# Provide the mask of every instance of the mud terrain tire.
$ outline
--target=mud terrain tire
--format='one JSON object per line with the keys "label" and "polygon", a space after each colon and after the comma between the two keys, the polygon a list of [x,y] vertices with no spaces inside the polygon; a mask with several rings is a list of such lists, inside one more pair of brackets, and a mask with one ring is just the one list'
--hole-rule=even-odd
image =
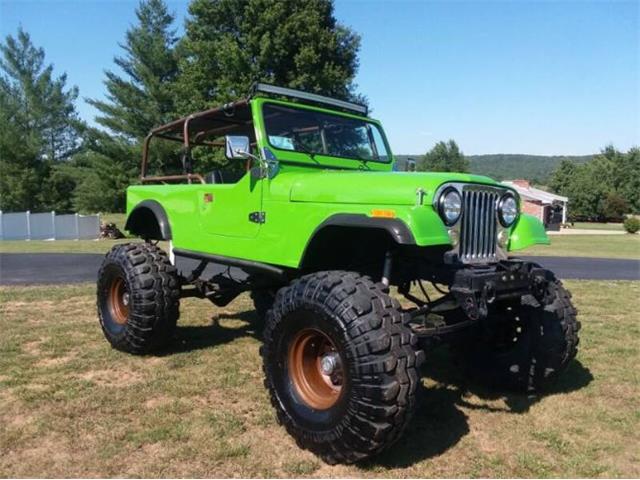
{"label": "mud terrain tire", "polygon": [[98,275],[97,292],[97,305],[100,324],[105,336],[114,348],[133,354],[144,354],[163,347],[171,340],[179,315],[179,303],[180,291],[176,268],[171,263],[166,253],[156,246],[145,243],[115,245],[105,256]]}
{"label": "mud terrain tire", "polygon": [[[300,447],[311,450],[329,464],[355,462],[379,453],[398,439],[408,424],[414,408],[416,389],[419,381],[418,368],[424,357],[423,352],[416,349],[417,339],[407,325],[408,317],[400,311],[400,306],[380,285],[356,273],[340,271],[327,271],[304,276],[278,291],[273,308],[268,311],[262,350],[265,382],[280,422],[295,439]],[[295,352],[300,338],[311,335],[335,347],[331,354],[339,354],[340,371],[338,393],[327,400],[326,396],[319,399],[323,406],[314,405],[316,398],[312,395],[305,395],[299,376]],[[300,352],[315,346],[312,340]]]}
{"label": "mud terrain tire", "polygon": [[468,332],[462,340],[454,346],[454,352],[471,378],[491,387],[530,393],[547,390],[575,357],[579,341],[578,334],[580,323],[577,319],[577,312],[571,301],[571,295],[563,286],[559,280],[553,279],[548,284],[543,300],[539,301],[531,295],[523,296],[520,304],[502,308],[496,315],[502,315],[503,332],[488,333],[481,325]]}

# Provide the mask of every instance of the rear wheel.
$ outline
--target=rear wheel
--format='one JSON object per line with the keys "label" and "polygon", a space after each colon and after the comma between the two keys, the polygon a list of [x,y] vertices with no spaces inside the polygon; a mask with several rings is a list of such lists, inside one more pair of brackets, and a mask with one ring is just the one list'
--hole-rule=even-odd
{"label": "rear wheel", "polygon": [[407,318],[400,310],[399,304],[371,280],[356,273],[331,271],[307,275],[278,291],[273,308],[268,312],[262,351],[266,384],[280,421],[301,447],[311,450],[329,463],[354,462],[378,453],[398,439],[408,423],[414,407],[418,376],[417,368],[424,355],[416,349],[417,339],[407,325]]}
{"label": "rear wheel", "polygon": [[171,264],[165,252],[153,245],[142,243],[115,245],[106,256],[98,274],[97,295],[97,304],[100,323],[105,336],[114,348],[131,353],[142,354],[164,346],[170,341],[179,315],[179,284],[175,267]]}

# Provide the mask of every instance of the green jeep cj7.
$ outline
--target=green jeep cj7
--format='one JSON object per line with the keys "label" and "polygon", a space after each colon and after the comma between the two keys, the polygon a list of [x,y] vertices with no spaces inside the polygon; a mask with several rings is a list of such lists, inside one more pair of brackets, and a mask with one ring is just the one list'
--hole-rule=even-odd
{"label": "green jeep cj7", "polygon": [[[244,292],[250,292],[263,332],[262,356],[265,381],[279,420],[302,448],[310,449],[329,463],[353,462],[375,455],[398,439],[411,419],[425,351],[444,341],[474,381],[526,392],[544,390],[576,355],[579,325],[569,294],[551,272],[535,264],[509,257],[509,253],[536,244],[549,243],[540,221],[520,212],[518,193],[486,177],[459,173],[398,172],[381,124],[367,117],[366,106],[265,84],[256,84],[247,98],[183,118],[153,130],[145,140],[140,183],[127,189],[127,230],[145,241],[116,246],[106,255],[98,277],[97,298],[100,323],[108,341],[117,349],[141,355],[164,346],[172,339],[179,315],[179,298],[199,296],[223,307]],[[150,166],[150,149],[158,138],[181,143],[181,170],[159,175]],[[218,148],[240,174],[216,170],[197,173],[197,165],[210,160]],[[175,266],[175,257],[187,257],[192,267],[182,273]],[[157,247],[158,240],[169,241],[168,253]]]}

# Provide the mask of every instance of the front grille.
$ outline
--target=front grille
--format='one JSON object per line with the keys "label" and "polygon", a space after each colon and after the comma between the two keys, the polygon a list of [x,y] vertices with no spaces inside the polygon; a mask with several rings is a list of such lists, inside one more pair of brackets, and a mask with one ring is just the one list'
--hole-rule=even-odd
{"label": "front grille", "polygon": [[497,233],[498,229],[496,212],[497,204],[500,194],[497,189],[471,186],[465,186],[462,193],[463,210],[460,228],[460,243],[459,254],[462,261],[468,263],[479,263],[495,261],[497,257]]}

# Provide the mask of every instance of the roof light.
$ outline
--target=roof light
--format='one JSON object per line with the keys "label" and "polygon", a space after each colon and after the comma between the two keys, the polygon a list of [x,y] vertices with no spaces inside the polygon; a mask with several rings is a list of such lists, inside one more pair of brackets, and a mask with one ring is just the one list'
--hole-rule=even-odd
{"label": "roof light", "polygon": [[306,100],[318,103],[330,105],[338,107],[364,115],[368,115],[368,106],[346,101],[298,90],[261,83],[255,83],[252,87],[250,95],[251,97],[257,92],[267,93]]}

